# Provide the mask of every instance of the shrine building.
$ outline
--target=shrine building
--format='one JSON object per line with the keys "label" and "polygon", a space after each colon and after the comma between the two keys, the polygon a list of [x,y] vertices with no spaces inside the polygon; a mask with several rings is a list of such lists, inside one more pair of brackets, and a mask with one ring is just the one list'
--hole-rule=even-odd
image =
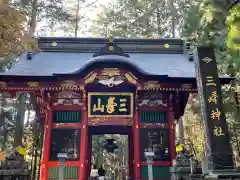
{"label": "shrine building", "polygon": [[[87,180],[90,174],[92,153],[91,148],[93,135],[104,134],[122,134],[128,136],[128,178],[136,180],[148,180],[146,159],[143,152],[154,151],[153,174],[155,180],[166,180],[170,178],[169,170],[175,157],[175,123],[183,114],[190,93],[197,93],[196,71],[193,54],[190,49],[190,44],[180,39],[116,39],[94,38],[64,38],[40,37],[38,41],[38,52],[27,52],[19,57],[16,63],[6,72],[0,74],[0,86],[1,92],[8,92],[12,97],[21,92],[32,92],[36,98],[39,121],[44,125],[43,132],[43,150],[41,158],[41,180],[58,179],[58,153],[70,153],[65,165],[65,178],[73,180]],[[220,77],[220,84],[228,84],[232,78]]]}

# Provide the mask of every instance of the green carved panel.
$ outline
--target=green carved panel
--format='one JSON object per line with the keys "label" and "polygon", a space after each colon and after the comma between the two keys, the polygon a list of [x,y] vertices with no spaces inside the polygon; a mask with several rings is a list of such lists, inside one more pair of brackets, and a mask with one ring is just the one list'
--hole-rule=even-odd
{"label": "green carved panel", "polygon": [[[153,166],[153,178],[159,179],[163,178],[161,179],[166,179],[170,178],[169,167],[157,166]],[[142,179],[148,179],[148,170],[147,166],[143,166],[141,169],[142,177]]]}
{"label": "green carved panel", "polygon": [[68,111],[64,110],[66,111],[57,111],[53,112],[53,123],[79,123],[81,121],[82,115],[81,111]]}
{"label": "green carved panel", "polygon": [[[78,167],[76,166],[65,166],[64,171],[64,178],[67,179],[78,179]],[[58,171],[59,167],[53,167],[49,166],[48,169],[48,179],[58,179]]]}
{"label": "green carved panel", "polygon": [[140,121],[143,123],[167,123],[168,121],[167,116],[167,112],[157,111],[144,111],[140,113]]}

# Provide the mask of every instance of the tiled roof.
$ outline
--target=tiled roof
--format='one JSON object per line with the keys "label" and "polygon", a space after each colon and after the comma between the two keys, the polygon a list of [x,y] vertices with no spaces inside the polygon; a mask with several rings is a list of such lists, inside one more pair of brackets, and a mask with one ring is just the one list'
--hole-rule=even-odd
{"label": "tiled roof", "polygon": [[195,71],[194,62],[189,62],[184,54],[177,54],[143,53],[128,53],[130,56],[130,58],[126,58],[118,56],[112,55],[101,56],[96,58],[92,57],[94,53],[84,53],[62,52],[40,52],[35,54],[31,60],[27,60],[25,53],[20,57],[18,62],[7,72],[3,73],[5,75],[20,75],[43,76],[47,76],[55,74],[59,74],[72,73],[82,68],[88,64],[94,62],[105,59],[120,59],[130,63],[137,67],[141,71],[145,74],[154,75],[167,75],[170,77],[184,77],[195,78]]}
{"label": "tiled roof", "polygon": [[26,54],[21,55],[17,63],[7,72],[2,73],[1,75],[33,76],[52,76],[55,74],[70,74],[76,72],[81,72],[85,67],[89,67],[95,63],[101,63],[101,67],[109,66],[108,64],[115,61],[125,67],[129,65],[133,67],[143,74],[148,75],[154,75],[159,76],[164,75],[173,78],[186,78],[195,79],[195,66],[193,61],[189,61],[189,57],[187,51],[183,40],[179,39],[124,39],[126,38],[115,39],[114,42],[122,51],[130,56],[129,58],[116,55],[103,55],[93,58],[93,55],[101,51],[109,41],[105,38],[84,38],[42,37],[38,39],[38,47],[42,50],[32,56],[31,60],[28,60]]}

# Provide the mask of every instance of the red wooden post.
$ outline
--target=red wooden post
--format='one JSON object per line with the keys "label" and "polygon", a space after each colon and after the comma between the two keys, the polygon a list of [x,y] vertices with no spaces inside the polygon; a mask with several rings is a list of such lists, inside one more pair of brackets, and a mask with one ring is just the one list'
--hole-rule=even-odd
{"label": "red wooden post", "polygon": [[172,107],[172,103],[171,96],[169,102],[168,117],[168,121],[169,137],[170,148],[170,152],[171,166],[172,164],[172,160],[175,159],[176,155],[175,140],[175,132],[173,112]]}
{"label": "red wooden post", "polygon": [[85,93],[84,91],[83,103],[82,114],[82,120],[80,144],[81,148],[80,149],[80,158],[79,175],[79,180],[86,180],[87,176],[87,159],[88,137],[87,119],[87,104]]}
{"label": "red wooden post", "polygon": [[136,180],[140,180],[141,176],[140,157],[140,130],[139,115],[138,108],[136,108],[136,112],[135,113],[133,130],[134,136],[134,177]]}
{"label": "red wooden post", "polygon": [[44,141],[42,157],[41,170],[41,176],[40,176],[42,180],[47,180],[48,178],[48,161],[50,154],[51,137],[51,133],[52,117],[52,111],[51,109],[47,109],[46,116],[46,121],[44,127]]}

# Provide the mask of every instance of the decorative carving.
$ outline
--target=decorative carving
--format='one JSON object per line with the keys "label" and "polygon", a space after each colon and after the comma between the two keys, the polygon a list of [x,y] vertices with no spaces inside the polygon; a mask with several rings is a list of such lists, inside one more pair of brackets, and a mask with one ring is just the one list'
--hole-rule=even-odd
{"label": "decorative carving", "polygon": [[137,79],[132,73],[128,72],[129,73],[125,73],[125,76],[127,80],[131,83],[136,85],[137,83]]}
{"label": "decorative carving", "polygon": [[102,71],[101,75],[104,76],[110,76],[108,77],[119,76],[120,74],[120,70],[117,68],[104,68]]}
{"label": "decorative carving", "polygon": [[101,117],[99,118],[89,118],[88,121],[88,125],[120,125],[131,126],[133,124],[132,119],[133,118],[124,118],[124,117],[120,119],[118,118],[114,118],[110,117],[112,118],[105,117]]}
{"label": "decorative carving", "polygon": [[96,80],[97,73],[92,71],[92,72],[89,73],[84,79],[84,83],[87,84],[94,82],[95,78]]}
{"label": "decorative carving", "polygon": [[144,84],[144,89],[157,89],[161,87],[161,86],[158,81],[149,81],[145,83]]}
{"label": "decorative carving", "polygon": [[146,128],[154,128],[159,127],[164,128],[168,128],[168,124],[162,123],[144,123],[143,127]]}
{"label": "decorative carving", "polygon": [[59,93],[58,93],[56,98],[53,99],[56,99],[57,97],[57,101],[55,102],[53,102],[53,106],[62,105],[79,105],[79,106],[83,104],[80,101],[80,97],[81,97],[80,93],[76,93],[76,92],[69,90],[67,90]]}
{"label": "decorative carving", "polygon": [[115,77],[110,77],[112,78],[103,79],[98,81],[99,83],[103,85],[108,85],[106,86],[110,87],[116,86],[124,82],[121,78]]}
{"label": "decorative carving", "polygon": [[139,106],[164,106],[164,107],[168,106],[167,100],[164,100],[163,96],[164,97],[161,93],[157,92],[156,93],[148,92],[144,94],[140,101]]}
{"label": "decorative carving", "polygon": [[186,89],[191,89],[192,88],[192,84],[183,84],[182,83],[181,88]]}
{"label": "decorative carving", "polygon": [[28,87],[35,88],[40,86],[39,82],[27,82]]}
{"label": "decorative carving", "polygon": [[42,108],[40,108],[40,113],[41,115],[45,115],[45,110]]}
{"label": "decorative carving", "polygon": [[73,88],[77,89],[78,87],[75,81],[69,80],[65,80],[67,81],[63,81],[60,86],[60,87],[68,89],[69,88]]}
{"label": "decorative carving", "polygon": [[100,74],[100,76],[98,78],[98,83],[102,84],[103,85],[108,85],[106,86],[111,87],[116,86],[124,82],[124,77],[120,75],[120,70],[117,68],[104,68]]}
{"label": "decorative carving", "polygon": [[121,73],[121,71],[117,68],[105,68],[99,73],[97,73],[93,71],[87,75],[84,79],[84,83],[86,84],[93,83],[99,83],[103,85],[105,85],[109,87],[113,87],[123,83],[125,80],[125,79],[130,83],[136,85],[138,84],[137,79],[132,73],[128,72],[124,74],[125,73]]}
{"label": "decorative carving", "polygon": [[80,128],[80,124],[78,123],[56,123],[52,125],[55,127],[53,128]]}

